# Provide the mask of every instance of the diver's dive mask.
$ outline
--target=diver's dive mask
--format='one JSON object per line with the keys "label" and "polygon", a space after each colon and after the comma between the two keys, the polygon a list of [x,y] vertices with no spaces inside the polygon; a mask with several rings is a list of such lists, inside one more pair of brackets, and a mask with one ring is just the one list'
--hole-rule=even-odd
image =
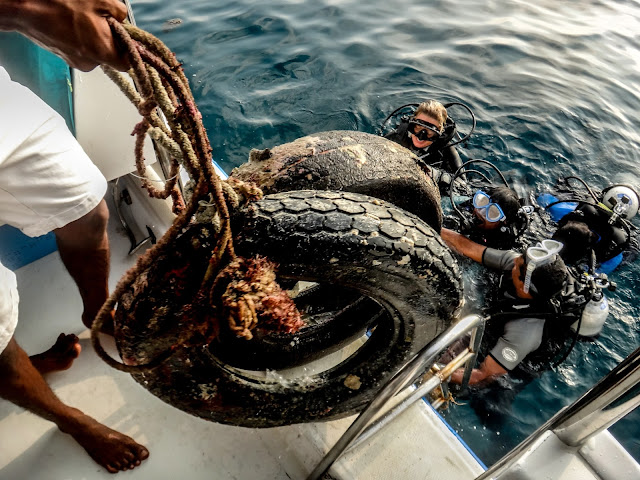
{"label": "diver's dive mask", "polygon": [[523,292],[528,293],[531,287],[531,277],[533,272],[537,267],[549,264],[555,261],[558,253],[562,250],[564,244],[556,240],[549,239],[545,239],[533,246],[528,248],[526,252],[526,272],[524,281]]}
{"label": "diver's dive mask", "polygon": [[473,197],[473,205],[482,215],[487,221],[493,223],[501,221],[506,217],[501,207],[496,203],[491,201],[491,197],[483,191],[479,189]]}
{"label": "diver's dive mask", "polygon": [[[408,131],[420,141],[435,141],[439,139],[441,134],[441,129],[435,125],[420,119],[415,118],[411,118],[409,121]],[[415,131],[418,126],[423,128],[417,132]]]}

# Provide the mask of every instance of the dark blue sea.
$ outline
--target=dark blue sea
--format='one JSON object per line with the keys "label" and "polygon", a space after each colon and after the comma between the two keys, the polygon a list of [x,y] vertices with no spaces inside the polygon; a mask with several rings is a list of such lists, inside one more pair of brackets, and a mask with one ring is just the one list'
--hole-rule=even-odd
{"label": "dark blue sea", "polygon": [[[160,0],[132,0],[137,24],[161,38],[184,64],[214,150],[214,158],[227,170],[246,162],[250,149],[271,147],[319,131],[341,129],[376,133],[383,119],[398,106],[429,98],[466,103],[477,116],[477,127],[466,148],[459,149],[463,159],[480,158],[496,163],[512,184],[531,192],[541,192],[565,175],[576,175],[599,189],[611,183],[639,184],[640,132],[640,2],[628,0],[528,1],[302,0],[182,0],[178,3]],[[614,275],[619,289],[609,295],[612,311],[600,339],[592,343],[578,343],[565,362],[528,385],[492,422],[483,421],[469,404],[451,406],[443,416],[488,466],[496,461],[562,407],[574,401],[640,344],[638,281],[640,277],[640,263],[622,266]],[[612,432],[636,458],[640,460],[640,408],[612,428]]]}

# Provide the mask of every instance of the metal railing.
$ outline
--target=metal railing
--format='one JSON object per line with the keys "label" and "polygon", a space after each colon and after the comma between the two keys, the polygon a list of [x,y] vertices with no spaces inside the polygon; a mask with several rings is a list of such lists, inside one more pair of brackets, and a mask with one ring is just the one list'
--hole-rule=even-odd
{"label": "metal railing", "polygon": [[[418,391],[428,393],[425,388],[419,388],[411,397],[411,402],[407,399],[394,408],[364,432],[365,428],[391,398],[414,381],[426,368],[434,363],[440,353],[454,342],[467,333],[479,327],[483,327],[485,319],[478,315],[468,315],[458,320],[445,331],[428,344],[396,374],[388,381],[364,410],[360,414],[306,479],[309,480],[318,480],[349,447],[357,439],[358,435],[365,434],[367,439],[423,395],[416,396]],[[425,382],[433,385],[432,389],[439,384],[440,379],[436,377],[432,382]],[[465,357],[465,361],[476,358],[473,354]],[[479,343],[478,335],[475,335],[474,344]],[[455,361],[461,360],[457,356]]]}
{"label": "metal railing", "polygon": [[[411,405],[434,389],[457,368],[466,363],[463,386],[465,386],[474,364],[486,319],[474,314],[461,319],[426,346],[391,379],[361,413],[306,479],[318,480],[342,454],[360,444],[379,431]],[[638,348],[587,392],[572,404],[559,412],[490,468],[480,475],[475,480],[496,479],[509,470],[546,432],[551,431],[568,446],[581,447],[591,438],[610,426],[640,405],[640,348]],[[394,395],[412,383],[425,368],[433,364],[439,353],[470,331],[474,331],[469,348],[462,352],[444,368],[417,388],[409,396],[372,423],[372,419]]]}
{"label": "metal railing", "polygon": [[577,447],[582,445],[592,437],[608,427],[640,405],[640,348],[638,348],[593,387],[571,405],[564,408],[485,472],[475,479],[482,480],[493,478],[497,478],[517,462],[538,439],[548,431],[552,431],[562,441],[567,445]]}

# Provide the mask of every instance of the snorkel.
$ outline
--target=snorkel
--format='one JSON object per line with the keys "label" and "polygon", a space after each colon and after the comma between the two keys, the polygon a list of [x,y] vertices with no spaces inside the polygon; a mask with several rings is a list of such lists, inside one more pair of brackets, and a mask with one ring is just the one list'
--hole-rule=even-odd
{"label": "snorkel", "polygon": [[545,239],[533,246],[528,248],[526,252],[526,271],[523,288],[524,293],[529,293],[531,286],[531,277],[536,268],[545,265],[549,264],[555,261],[559,252],[561,251],[564,246],[561,242],[549,239]]}

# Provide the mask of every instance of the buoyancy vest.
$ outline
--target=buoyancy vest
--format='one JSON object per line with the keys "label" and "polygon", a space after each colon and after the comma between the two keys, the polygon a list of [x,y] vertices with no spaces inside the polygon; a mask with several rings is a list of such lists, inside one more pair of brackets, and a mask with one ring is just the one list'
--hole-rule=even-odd
{"label": "buoyancy vest", "polygon": [[486,325],[485,338],[483,336],[481,351],[489,351],[504,331],[504,324],[509,321],[520,318],[541,318],[545,320],[541,346],[527,356],[515,369],[510,372],[511,377],[521,379],[530,379],[537,376],[558,362],[563,360],[573,347],[577,336],[569,327],[579,319],[586,304],[591,297],[590,293],[577,290],[579,283],[571,276],[562,292],[552,299],[540,301],[535,299],[522,299],[515,296],[515,291],[509,274],[502,274],[496,297],[490,304],[486,312],[490,317]]}
{"label": "buoyancy vest", "polygon": [[550,321],[545,322],[545,332],[552,334],[560,333],[565,335],[570,333],[569,327],[579,318],[586,304],[591,297],[591,293],[584,290],[579,290],[579,285],[571,273],[569,273],[567,283],[561,292],[552,298],[546,299],[524,299],[516,296],[510,272],[505,272],[500,277],[495,296],[490,301],[485,313],[491,317],[490,323],[502,323],[519,318],[543,318]]}
{"label": "buoyancy vest", "polygon": [[617,222],[612,225],[608,222],[612,215],[603,208],[584,202],[580,202],[575,210],[563,216],[558,223],[558,227],[560,228],[570,221],[584,222],[599,238],[592,247],[600,264],[617,256],[628,248],[630,243],[630,235],[627,229],[623,228],[622,223]]}

